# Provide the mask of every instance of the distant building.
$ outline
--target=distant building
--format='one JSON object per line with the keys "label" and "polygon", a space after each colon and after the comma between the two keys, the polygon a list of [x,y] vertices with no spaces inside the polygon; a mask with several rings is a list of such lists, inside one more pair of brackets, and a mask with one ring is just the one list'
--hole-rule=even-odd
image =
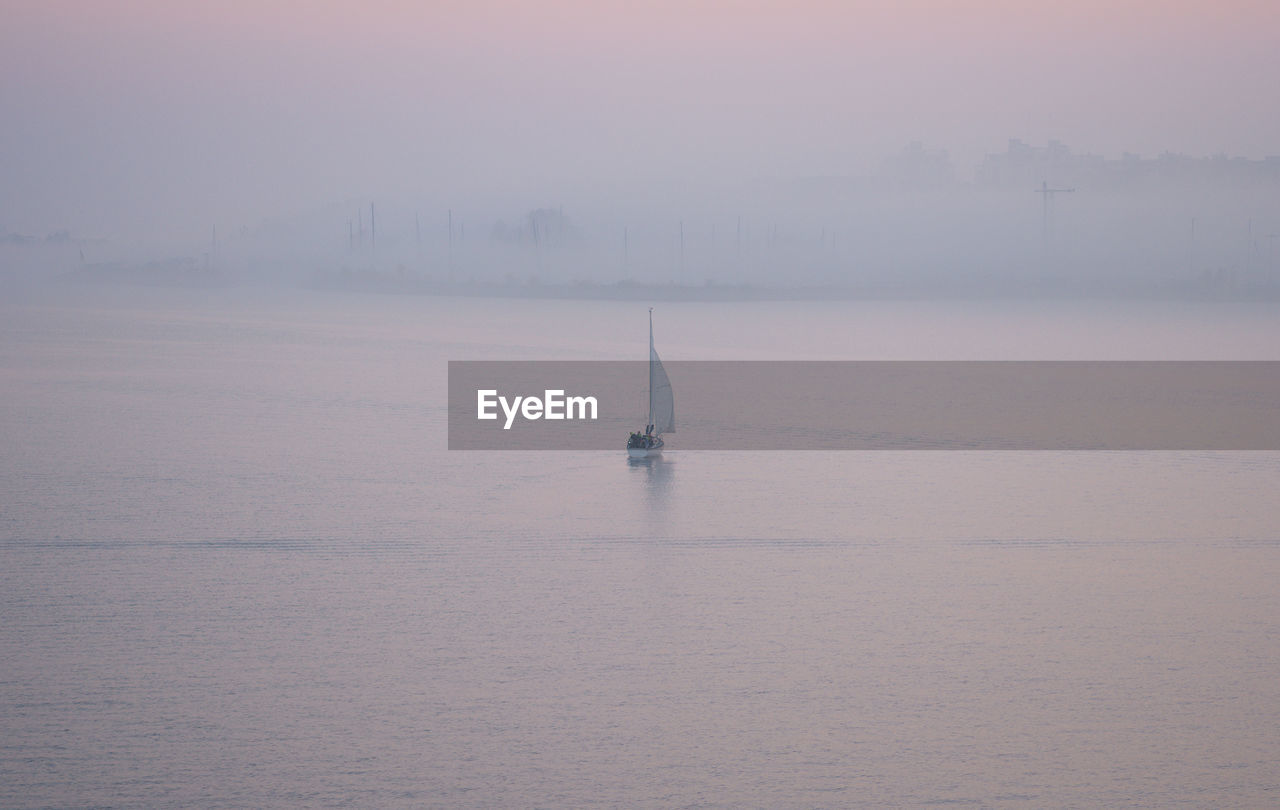
{"label": "distant building", "polygon": [[1199,159],[1167,151],[1150,160],[1126,151],[1119,160],[1110,160],[1095,154],[1076,154],[1058,140],[1050,140],[1045,147],[1031,146],[1018,139],[1010,139],[1005,153],[987,155],[976,171],[975,181],[980,187],[1007,189],[1033,189],[1041,183],[1062,184],[1099,190],[1159,190],[1186,187],[1270,185],[1280,184],[1280,157],[1273,156],[1258,160],[1220,155]]}
{"label": "distant building", "polygon": [[926,150],[920,141],[913,141],[904,148],[900,154],[886,159],[883,163],[883,175],[890,184],[899,188],[917,190],[946,188],[954,183],[954,172],[947,150]]}

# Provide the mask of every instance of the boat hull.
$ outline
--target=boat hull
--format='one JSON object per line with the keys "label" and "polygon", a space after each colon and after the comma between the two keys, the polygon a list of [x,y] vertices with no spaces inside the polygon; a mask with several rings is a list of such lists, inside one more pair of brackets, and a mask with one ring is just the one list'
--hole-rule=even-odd
{"label": "boat hull", "polygon": [[633,434],[627,445],[628,454],[630,458],[648,458],[661,455],[664,443],[660,437],[647,435],[642,437],[637,434]]}

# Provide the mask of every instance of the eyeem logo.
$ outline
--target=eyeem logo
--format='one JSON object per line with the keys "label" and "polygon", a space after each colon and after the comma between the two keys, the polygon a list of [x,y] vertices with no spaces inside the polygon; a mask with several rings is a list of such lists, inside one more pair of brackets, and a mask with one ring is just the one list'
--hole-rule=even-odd
{"label": "eyeem logo", "polygon": [[597,398],[592,396],[566,396],[563,389],[546,389],[542,398],[535,396],[516,396],[511,399],[498,395],[496,389],[477,389],[477,420],[495,420],[499,418],[496,409],[500,406],[505,418],[504,430],[509,430],[518,414],[527,420],[545,419],[550,420],[597,419]]}

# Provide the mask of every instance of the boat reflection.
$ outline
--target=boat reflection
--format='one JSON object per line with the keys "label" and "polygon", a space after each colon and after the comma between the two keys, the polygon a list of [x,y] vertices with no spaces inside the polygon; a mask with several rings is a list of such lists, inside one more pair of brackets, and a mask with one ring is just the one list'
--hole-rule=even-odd
{"label": "boat reflection", "polygon": [[638,476],[643,476],[643,482],[646,498],[650,500],[654,508],[665,509],[667,498],[672,489],[676,463],[671,457],[652,456],[644,458],[628,458],[627,463],[632,473]]}

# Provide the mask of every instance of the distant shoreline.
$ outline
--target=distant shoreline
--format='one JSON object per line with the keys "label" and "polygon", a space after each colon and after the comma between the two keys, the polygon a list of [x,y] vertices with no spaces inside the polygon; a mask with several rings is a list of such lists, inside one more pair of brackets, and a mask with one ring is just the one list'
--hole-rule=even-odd
{"label": "distant shoreline", "polygon": [[816,285],[775,286],[713,283],[694,285],[672,283],[658,284],[625,280],[611,283],[582,282],[442,282],[417,276],[361,271],[315,274],[307,285],[314,289],[370,293],[485,298],[688,302],[717,303],[783,301],[1071,299],[1092,298],[1139,300],[1280,301],[1280,285],[1245,284],[1231,278],[1209,278],[1151,283],[1131,281],[1104,284],[1091,280],[1051,278],[1022,281],[946,282],[906,284]]}
{"label": "distant shoreline", "polygon": [[[968,300],[1151,300],[1223,302],[1280,302],[1280,284],[1263,278],[1226,273],[1167,280],[1068,278],[1059,276],[1019,279],[865,281],[857,284],[771,285],[709,282],[699,284],[657,283],[623,280],[605,283],[582,281],[446,281],[406,272],[349,269],[318,271],[308,276],[257,276],[240,271],[224,271],[189,261],[90,265],[45,277],[43,283],[89,287],[204,289],[265,285],[351,293],[440,297],[554,300],[725,303],[785,301]],[[42,283],[29,274],[0,274],[0,283],[7,287]]]}

